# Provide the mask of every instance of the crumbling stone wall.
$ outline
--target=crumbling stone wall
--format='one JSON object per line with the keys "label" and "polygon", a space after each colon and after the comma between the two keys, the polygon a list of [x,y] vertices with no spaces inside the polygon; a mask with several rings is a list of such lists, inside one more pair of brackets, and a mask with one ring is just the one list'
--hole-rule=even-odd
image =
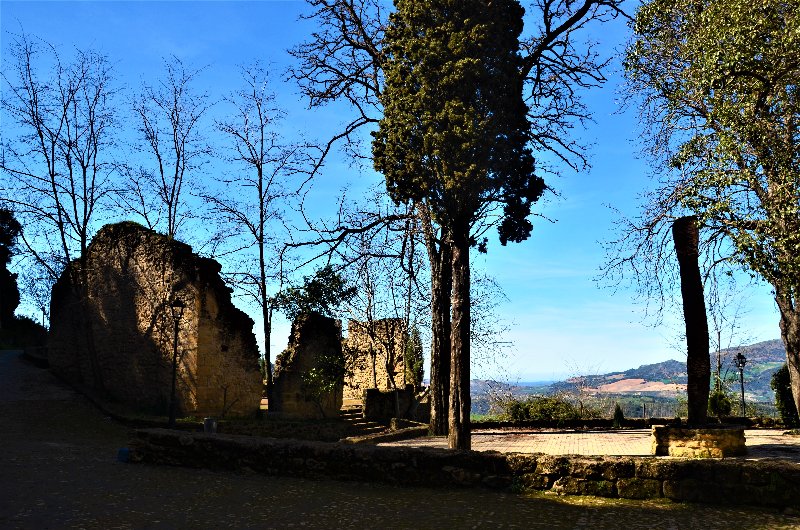
{"label": "crumbling stone wall", "polygon": [[363,401],[365,390],[375,388],[386,391],[395,388],[405,388],[404,373],[403,351],[408,338],[405,320],[397,318],[391,318],[365,322],[350,320],[348,324],[348,334],[345,344],[345,349],[348,372],[345,382],[344,399],[348,400]]}
{"label": "crumbling stone wall", "polygon": [[194,254],[191,247],[133,223],[126,222],[105,226],[97,233],[87,251],[88,282],[88,314],[84,314],[75,284],[79,262],[73,262],[53,287],[48,355],[51,369],[76,383],[92,387],[93,377],[88,357],[87,340],[93,340],[104,388],[112,399],[152,413],[165,413],[169,400],[174,332],[170,303],[177,296],[186,306],[178,332],[179,356],[177,387],[178,408],[187,415],[245,415],[257,412],[263,391],[252,319],[232,305],[229,289],[219,276],[221,268],[217,262]]}
{"label": "crumbling stone wall", "polygon": [[327,356],[343,365],[341,325],[339,321],[312,312],[299,315],[293,323],[287,349],[276,358],[274,376],[273,393],[269,406],[269,412],[288,418],[308,419],[337,416],[342,404],[342,387],[344,383],[343,375],[334,391],[321,396],[313,396],[305,379],[311,370],[319,370],[323,357]]}

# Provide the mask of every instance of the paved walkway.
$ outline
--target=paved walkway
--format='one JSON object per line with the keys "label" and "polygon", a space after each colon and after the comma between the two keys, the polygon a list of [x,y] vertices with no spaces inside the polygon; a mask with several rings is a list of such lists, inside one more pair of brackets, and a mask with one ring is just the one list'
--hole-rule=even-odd
{"label": "paved walkway", "polygon": [[0,351],[0,524],[1,529],[121,528],[146,529],[292,528],[393,529],[529,528],[662,529],[798,528],[800,518],[765,509],[586,498],[504,494],[482,490],[403,488],[383,484],[299,479],[251,474],[117,463],[117,448],[127,445],[128,430],[108,418],[49,374],[20,360],[18,355]]}
{"label": "paved walkway", "polygon": [[[553,455],[596,455],[651,456],[651,435],[649,429],[637,429],[613,431],[601,430],[596,431],[534,430],[477,430],[472,433],[472,450],[529,453],[543,453]],[[777,458],[796,462],[800,466],[800,435],[785,435],[783,430],[744,430],[749,455],[741,458],[753,459]],[[380,445],[401,445],[406,446],[447,447],[447,439],[443,437],[428,437],[388,443]]]}

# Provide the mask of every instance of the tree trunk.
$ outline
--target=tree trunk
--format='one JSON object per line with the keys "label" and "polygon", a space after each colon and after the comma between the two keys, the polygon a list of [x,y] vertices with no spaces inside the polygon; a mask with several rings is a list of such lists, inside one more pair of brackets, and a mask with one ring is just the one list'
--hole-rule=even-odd
{"label": "tree trunk", "polygon": [[451,449],[467,450],[471,449],[470,424],[470,292],[469,224],[456,225],[453,233],[452,262],[452,293],[451,297],[452,313],[450,383],[450,391],[448,444]]}
{"label": "tree trunk", "polygon": [[800,411],[800,314],[791,294],[795,290],[776,287],[776,300],[780,313],[780,323],[781,337],[786,350],[788,370],[790,377],[790,384],[795,405]]}
{"label": "tree trunk", "polygon": [[687,366],[688,380],[687,384],[688,416],[688,425],[703,425],[707,423],[707,414],[710,380],[709,335],[702,280],[699,265],[699,230],[696,216],[686,216],[675,220],[672,227],[674,243],[679,264],[687,347]]}
{"label": "tree trunk", "polygon": [[447,435],[449,422],[450,366],[450,336],[451,332],[450,309],[450,298],[452,282],[451,248],[445,237],[437,244],[429,212],[425,204],[418,204],[418,214],[422,225],[431,271],[431,354],[430,377],[430,435]]}
{"label": "tree trunk", "polygon": [[431,298],[432,312],[431,367],[430,377],[431,397],[431,435],[447,435],[449,422],[449,409],[451,366],[451,293],[452,285],[451,252],[449,244],[442,244],[436,271],[431,273],[432,294]]}
{"label": "tree trunk", "polygon": [[265,385],[265,393],[268,405],[271,402],[273,390],[273,375],[270,361],[271,355],[271,321],[272,311],[267,305],[267,301],[266,297],[262,297],[262,314],[264,325],[264,355],[266,382]]}

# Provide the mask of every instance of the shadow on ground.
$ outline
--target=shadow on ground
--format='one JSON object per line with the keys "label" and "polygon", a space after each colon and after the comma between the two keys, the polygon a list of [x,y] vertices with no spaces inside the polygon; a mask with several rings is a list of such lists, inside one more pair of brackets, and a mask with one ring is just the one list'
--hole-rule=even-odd
{"label": "shadow on ground", "polygon": [[90,403],[60,385],[51,375],[0,352],[0,477],[0,528],[252,528],[604,528],[797,528],[800,519],[766,510],[654,502],[639,502],[542,495],[525,496],[478,490],[438,490],[423,488],[404,488],[356,482],[315,481],[249,474],[117,463],[117,449],[127,445],[128,429],[101,415]]}

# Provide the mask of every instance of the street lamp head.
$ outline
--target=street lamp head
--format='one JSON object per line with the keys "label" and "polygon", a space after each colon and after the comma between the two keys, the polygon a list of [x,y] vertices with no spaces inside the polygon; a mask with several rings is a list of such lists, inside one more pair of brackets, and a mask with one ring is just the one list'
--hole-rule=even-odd
{"label": "street lamp head", "polygon": [[179,298],[175,298],[170,304],[170,308],[172,313],[173,319],[177,321],[181,319],[183,315],[186,306]]}
{"label": "street lamp head", "polygon": [[743,352],[738,352],[734,360],[736,366],[738,370],[743,370],[743,369],[747,362],[747,358],[741,353]]}

